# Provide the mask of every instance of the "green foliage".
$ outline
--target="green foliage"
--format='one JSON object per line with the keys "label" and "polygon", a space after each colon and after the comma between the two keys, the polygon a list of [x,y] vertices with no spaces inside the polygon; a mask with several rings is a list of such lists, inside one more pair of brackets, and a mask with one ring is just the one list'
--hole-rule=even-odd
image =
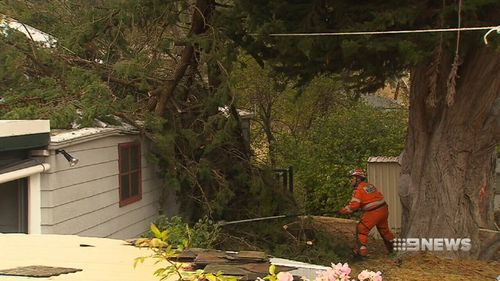
{"label": "green foliage", "polygon": [[296,189],[306,210],[310,212],[330,212],[338,209],[346,203],[351,194],[349,184],[348,171],[355,167],[364,167],[368,156],[397,156],[403,151],[407,120],[407,112],[400,110],[387,111],[362,104],[352,106],[336,110],[314,122],[308,134],[297,138],[284,135],[279,137],[281,161],[294,166],[296,181]]}
{"label": "green foliage", "polygon": [[[373,91],[382,86],[386,78],[399,74],[412,66],[429,58],[436,47],[440,38],[445,40],[446,51],[451,53],[455,51],[454,44],[456,37],[450,33],[442,37],[432,33],[421,34],[338,36],[267,36],[272,33],[293,33],[371,31],[422,29],[451,27],[456,26],[458,4],[454,2],[412,1],[370,1],[359,3],[333,0],[323,1],[260,1],[236,0],[233,9],[227,9],[227,17],[233,19],[246,19],[242,21],[233,20],[233,26],[227,31],[247,52],[260,61],[266,61],[267,65],[291,77],[296,77],[304,84],[312,79],[319,73],[337,73],[348,72],[358,77],[353,82],[364,91]],[[496,26],[493,14],[498,13],[499,3],[494,0],[467,1],[461,9],[461,26]],[[461,33],[461,49],[481,44],[481,32]]]}
{"label": "green foliage", "polygon": [[181,264],[176,263],[170,259],[172,259],[185,249],[188,243],[187,240],[180,244],[171,244],[168,239],[169,236],[168,229],[162,230],[158,229],[154,224],[151,224],[150,231],[153,235],[153,238],[149,239],[140,239],[136,242],[136,246],[143,247],[148,247],[153,253],[149,256],[137,257],[134,262],[134,269],[139,263],[143,263],[148,258],[152,258],[156,260],[156,263],[166,262],[167,266],[163,268],[160,268],[154,272],[154,275],[160,278],[160,280],[164,280],[171,276],[176,275],[180,281],[183,277],[181,270]]}
{"label": "green foliage", "polygon": [[257,222],[250,222],[232,225],[227,225],[223,228],[219,247],[222,249],[232,250],[236,249],[245,250],[260,250],[276,257],[285,257],[291,259],[310,263],[328,265],[333,261],[339,261],[350,259],[352,255],[352,250],[349,245],[345,243],[345,238],[340,234],[337,236],[327,232],[323,229],[316,226],[310,217],[290,218]]}
{"label": "green foliage", "polygon": [[[179,199],[182,203],[181,207],[185,217],[192,221],[207,215],[214,219],[232,220],[257,216],[275,215],[280,210],[286,209],[282,205],[293,200],[291,196],[283,191],[272,187],[277,184],[272,180],[272,175],[264,169],[258,169],[251,166],[245,142],[241,138],[241,131],[233,113],[226,117],[223,113],[217,111],[213,112],[213,108],[223,107],[228,98],[227,93],[221,92],[212,98],[204,97],[206,110],[188,115],[184,115],[182,119],[166,119],[161,132],[155,135],[158,155],[161,155],[160,163],[165,168],[163,176],[169,187],[178,190]],[[179,130],[186,123],[193,125]],[[280,197],[284,197],[283,201],[273,200]]]}
{"label": "green foliage", "polygon": [[[278,167],[293,166],[294,172],[296,197],[300,207],[311,213],[326,213],[338,209],[347,202],[351,194],[349,184],[348,171],[355,167],[365,167],[367,158],[371,156],[398,156],[403,149],[407,120],[407,112],[403,109],[390,111],[372,108],[359,101],[359,93],[350,88],[350,84],[343,75],[321,75],[316,77],[303,87],[295,87],[291,80],[273,78],[275,74],[267,67],[261,68],[251,59],[241,56],[241,65],[236,66],[234,74],[235,86],[240,94],[241,106],[245,108],[256,108],[258,113],[252,129],[253,145],[258,160],[266,159],[268,153]],[[265,125],[269,127],[273,135],[272,142],[266,143]],[[275,81],[282,81],[281,85]],[[270,121],[267,125],[266,118]]]}
{"label": "green foliage", "polygon": [[145,235],[147,238],[152,238],[158,235],[153,231],[156,227],[160,232],[164,232],[168,234],[164,240],[171,244],[176,245],[186,244],[190,237],[190,229],[188,225],[183,221],[181,217],[175,217],[169,218],[162,216],[152,222],[155,228],[151,228]]}
{"label": "green foliage", "polygon": [[263,280],[272,281],[276,281],[278,280],[277,275],[276,269],[275,265],[271,264],[269,268],[268,274],[267,276],[263,278]]}
{"label": "green foliage", "polygon": [[[161,216],[153,223],[160,232],[167,231],[168,234],[165,241],[173,245],[183,245],[196,248],[213,248],[218,238],[220,231],[220,226],[206,217],[199,220],[191,227],[180,217],[176,216],[170,218],[163,216]],[[152,229],[145,234],[146,237],[152,238],[156,236]]]}
{"label": "green foliage", "polygon": [[[71,105],[67,105],[69,106],[64,107],[50,115],[49,120],[50,118],[50,124],[52,128],[71,128],[70,124],[74,121],[79,119],[79,117],[77,113],[77,109],[73,106]],[[27,119],[31,119],[29,118],[24,118]]]}
{"label": "green foliage", "polygon": [[272,166],[279,165],[289,166],[286,162],[276,163],[277,157],[276,152],[279,145],[275,140],[280,135],[295,137],[308,133],[312,123],[336,108],[348,106],[356,100],[357,94],[349,89],[349,82],[339,75],[320,75],[316,77],[309,83],[303,87],[297,87],[295,82],[272,70],[267,64],[263,67],[259,66],[255,60],[247,56],[241,56],[236,64],[230,78],[238,95],[238,106],[245,109],[255,111],[256,115],[251,124],[252,147],[256,155],[254,161],[258,163],[265,163]]}
{"label": "green foliage", "polygon": [[192,229],[191,242],[192,247],[207,248],[214,248],[216,243],[219,238],[220,232],[220,226],[216,223],[211,220],[207,217],[203,217],[196,222]]}

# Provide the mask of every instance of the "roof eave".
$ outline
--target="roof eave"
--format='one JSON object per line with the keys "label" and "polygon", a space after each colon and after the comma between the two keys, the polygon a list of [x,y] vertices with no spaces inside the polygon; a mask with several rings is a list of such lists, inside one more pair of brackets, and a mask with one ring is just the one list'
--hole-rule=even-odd
{"label": "roof eave", "polygon": [[99,131],[92,134],[84,135],[76,137],[58,140],[54,140],[52,137],[47,149],[52,150],[59,149],[78,144],[100,139],[111,136],[128,135],[139,135],[139,130],[134,130],[118,128],[106,128],[106,130]]}

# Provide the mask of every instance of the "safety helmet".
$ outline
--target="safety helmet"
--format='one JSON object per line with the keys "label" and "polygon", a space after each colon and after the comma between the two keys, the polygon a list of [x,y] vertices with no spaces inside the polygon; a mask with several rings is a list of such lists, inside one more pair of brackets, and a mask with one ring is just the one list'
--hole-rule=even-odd
{"label": "safety helmet", "polygon": [[357,168],[355,169],[350,172],[350,176],[355,176],[363,178],[363,179],[366,178],[366,175],[364,170],[360,168]]}

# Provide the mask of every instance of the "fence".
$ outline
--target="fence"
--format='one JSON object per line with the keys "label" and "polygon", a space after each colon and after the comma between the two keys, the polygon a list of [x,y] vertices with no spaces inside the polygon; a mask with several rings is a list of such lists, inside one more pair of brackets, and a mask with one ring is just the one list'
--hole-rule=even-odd
{"label": "fence", "polygon": [[283,188],[287,189],[289,192],[293,193],[294,186],[293,177],[293,168],[294,167],[290,166],[288,168],[276,169],[272,170],[274,171],[276,180],[280,182],[282,184]]}

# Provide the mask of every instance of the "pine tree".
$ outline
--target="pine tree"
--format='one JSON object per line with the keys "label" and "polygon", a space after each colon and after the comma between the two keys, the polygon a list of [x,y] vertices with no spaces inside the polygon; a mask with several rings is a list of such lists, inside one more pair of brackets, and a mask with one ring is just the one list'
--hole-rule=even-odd
{"label": "pine tree", "polygon": [[[152,139],[156,145],[154,154],[150,158],[161,166],[165,188],[176,189],[186,218],[194,221],[205,215],[218,219],[232,219],[275,214],[281,204],[287,202],[273,200],[280,191],[269,187],[274,184],[267,172],[252,167],[249,160],[250,153],[243,137],[238,113],[233,102],[234,97],[225,74],[237,54],[233,43],[224,36],[215,20],[216,3],[210,0],[184,1],[135,0],[115,1],[83,1],[3,1],[0,8],[6,22],[16,21],[50,34],[57,42],[50,48],[12,28],[3,28],[5,36],[0,37],[0,88],[4,102],[0,107],[0,116],[5,119],[50,119],[53,128],[70,128],[74,120],[82,126],[93,126],[95,119],[110,121],[117,116],[140,127],[144,135]],[[228,106],[230,115],[220,112],[219,108]],[[144,127],[136,120],[146,121]]]}

